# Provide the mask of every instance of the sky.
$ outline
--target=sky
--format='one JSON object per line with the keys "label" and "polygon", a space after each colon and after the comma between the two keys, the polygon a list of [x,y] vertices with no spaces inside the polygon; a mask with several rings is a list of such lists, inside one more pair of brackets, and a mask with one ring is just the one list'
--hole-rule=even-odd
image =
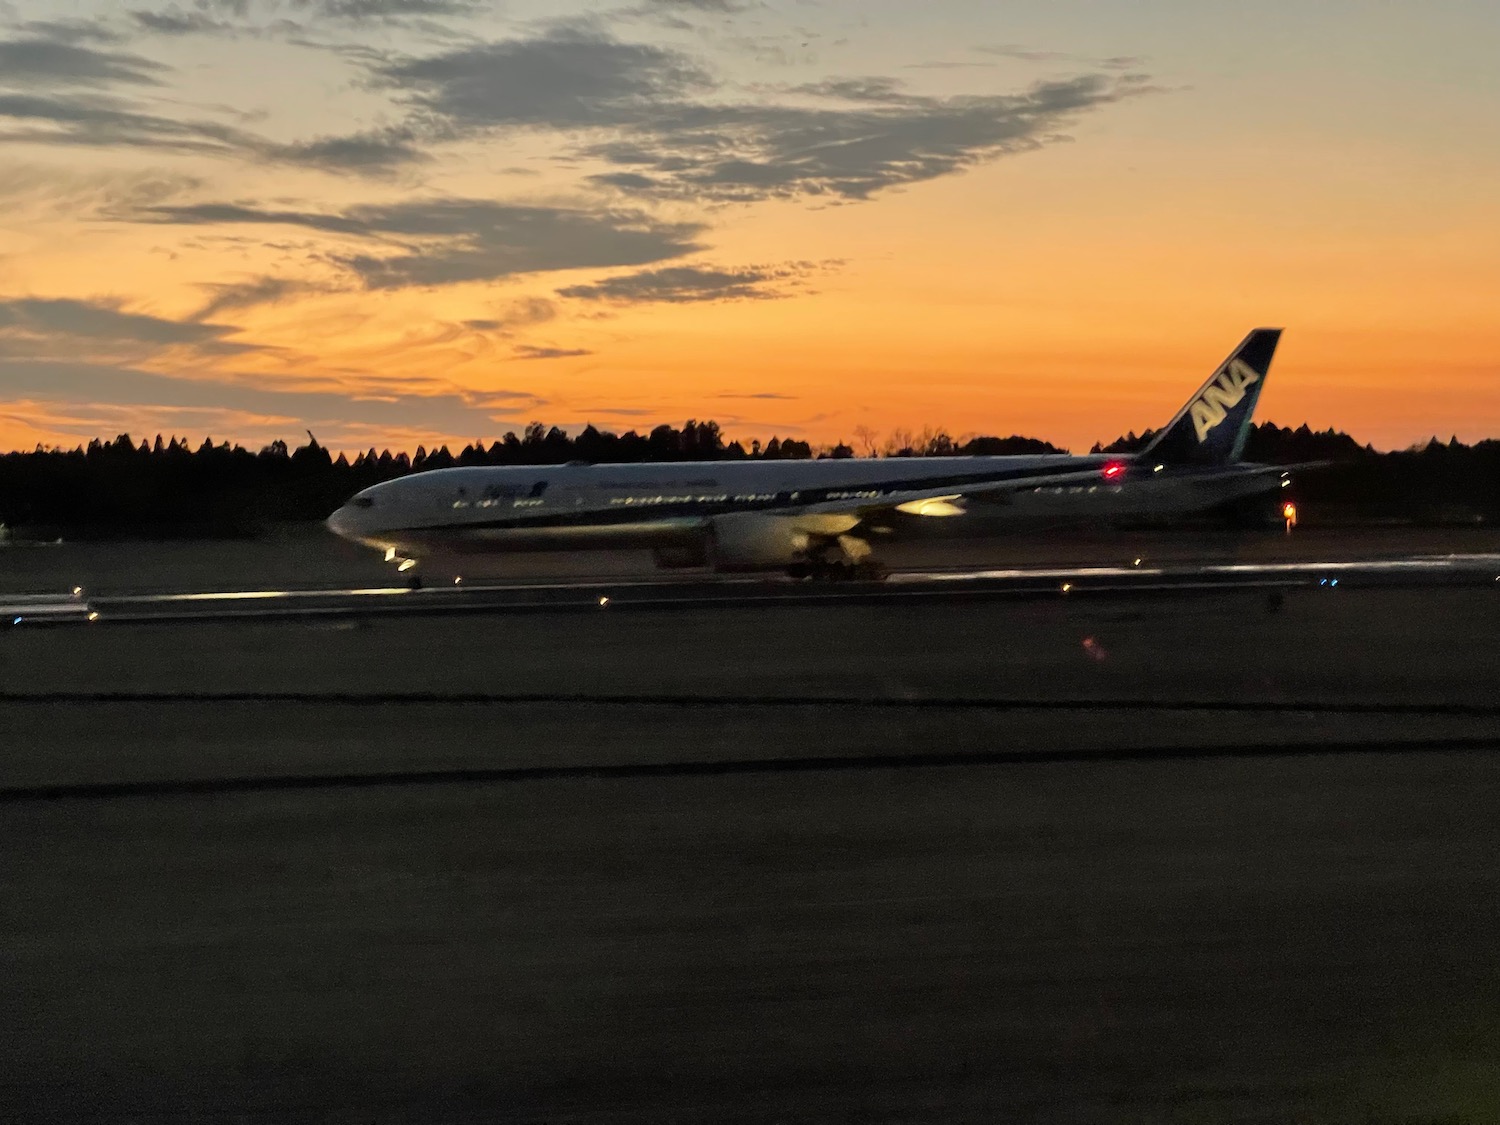
{"label": "sky", "polygon": [[1500,68],[1500,7],[1491,0],[1256,0],[923,0],[0,0],[0,450],[73,445],[125,431],[261,444],[313,432],[326,447],[349,450],[488,441],[532,422],[622,430],[712,417],[732,436],[881,445],[902,432],[1029,434],[1075,449],[1164,423],[1251,327],[1287,329],[1260,411],[1281,424],[1343,429],[1382,448],[1500,436]]}

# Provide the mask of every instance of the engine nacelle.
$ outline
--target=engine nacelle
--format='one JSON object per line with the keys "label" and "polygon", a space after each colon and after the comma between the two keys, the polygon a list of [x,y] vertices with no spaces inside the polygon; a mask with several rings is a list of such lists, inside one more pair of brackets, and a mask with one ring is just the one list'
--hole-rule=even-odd
{"label": "engine nacelle", "polygon": [[755,513],[736,513],[715,517],[712,521],[709,548],[710,561],[717,571],[747,571],[785,568],[805,559],[813,537],[796,518],[772,516]]}
{"label": "engine nacelle", "polygon": [[660,569],[692,569],[707,566],[709,562],[706,545],[698,543],[658,547],[652,550],[655,566]]}

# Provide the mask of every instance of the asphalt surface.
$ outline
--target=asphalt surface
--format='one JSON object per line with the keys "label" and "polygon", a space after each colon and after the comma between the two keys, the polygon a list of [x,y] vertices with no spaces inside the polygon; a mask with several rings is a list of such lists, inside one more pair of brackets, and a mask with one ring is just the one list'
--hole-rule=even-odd
{"label": "asphalt surface", "polygon": [[[1482,526],[1454,528],[1384,527],[1339,528],[1307,526],[1288,536],[1276,530],[1117,530],[1085,528],[1019,535],[1010,530],[991,534],[962,532],[972,521],[929,520],[923,526],[940,525],[918,540],[878,542],[881,558],[895,571],[962,571],[999,568],[1131,566],[1138,557],[1147,565],[1262,564],[1500,554],[1500,529]],[[99,597],[222,591],[362,589],[402,585],[392,566],[382,562],[381,553],[340,540],[319,527],[290,526],[254,539],[206,541],[76,541],[37,543],[18,540],[0,546],[0,596],[65,594],[77,586]],[[702,572],[661,572],[644,551],[482,555],[429,570],[430,586],[451,585],[454,570],[475,583],[581,583],[704,580]]]}
{"label": "asphalt surface", "polygon": [[0,1120],[730,1122],[1489,1122],[1500,1119],[1500,961],[1492,952],[1500,919],[1499,592],[1492,583],[1365,585],[1332,585],[754,603],[535,607],[522,612],[171,620],[0,632]]}

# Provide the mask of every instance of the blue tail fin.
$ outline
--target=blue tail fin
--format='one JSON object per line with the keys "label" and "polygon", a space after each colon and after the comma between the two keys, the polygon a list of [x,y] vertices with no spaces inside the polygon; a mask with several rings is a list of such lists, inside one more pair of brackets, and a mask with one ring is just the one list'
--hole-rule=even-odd
{"label": "blue tail fin", "polygon": [[1145,450],[1140,458],[1170,465],[1219,465],[1239,461],[1248,436],[1251,420],[1266,379],[1282,330],[1269,328],[1254,329]]}

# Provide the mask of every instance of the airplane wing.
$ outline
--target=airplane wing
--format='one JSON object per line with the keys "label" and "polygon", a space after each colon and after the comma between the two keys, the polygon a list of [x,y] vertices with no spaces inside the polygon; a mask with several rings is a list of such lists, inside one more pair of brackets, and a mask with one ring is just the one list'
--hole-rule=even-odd
{"label": "airplane wing", "polygon": [[[1048,474],[1000,478],[985,482],[891,491],[872,496],[849,497],[808,503],[794,510],[799,515],[844,515],[864,518],[894,511],[931,516],[952,516],[964,514],[964,500],[1044,488],[1103,486],[1117,480],[1122,484],[1141,474],[1151,475],[1150,467],[1123,459],[1117,462],[1096,463]],[[1273,475],[1324,467],[1333,462],[1321,461],[1288,465],[1240,464],[1182,474],[1202,479]],[[1107,475],[1112,465],[1120,465],[1118,478]]]}
{"label": "airplane wing", "polygon": [[865,517],[893,511],[930,515],[957,515],[963,512],[962,501],[971,498],[1017,492],[1044,487],[1060,487],[1105,484],[1107,478],[1102,476],[1100,465],[1091,465],[1050,474],[1008,478],[957,486],[951,485],[921,489],[894,490],[874,496],[849,497],[811,503],[795,509],[798,514],[815,515],[847,515]]}

